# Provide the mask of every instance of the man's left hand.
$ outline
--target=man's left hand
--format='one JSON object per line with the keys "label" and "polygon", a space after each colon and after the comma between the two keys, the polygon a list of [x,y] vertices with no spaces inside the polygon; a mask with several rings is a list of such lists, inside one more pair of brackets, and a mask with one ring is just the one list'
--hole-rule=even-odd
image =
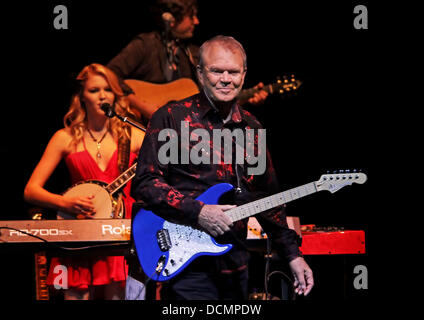
{"label": "man's left hand", "polygon": [[296,294],[301,295],[308,295],[314,285],[313,272],[302,257],[297,257],[289,262],[289,265],[293,274],[295,280],[294,287]]}

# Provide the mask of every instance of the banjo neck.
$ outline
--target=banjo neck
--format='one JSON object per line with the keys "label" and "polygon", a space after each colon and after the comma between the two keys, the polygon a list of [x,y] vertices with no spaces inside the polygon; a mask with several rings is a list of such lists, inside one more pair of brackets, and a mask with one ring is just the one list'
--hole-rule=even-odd
{"label": "banjo neck", "polygon": [[136,167],[137,163],[135,163],[113,181],[105,187],[106,191],[107,191],[112,195],[117,191],[135,176]]}

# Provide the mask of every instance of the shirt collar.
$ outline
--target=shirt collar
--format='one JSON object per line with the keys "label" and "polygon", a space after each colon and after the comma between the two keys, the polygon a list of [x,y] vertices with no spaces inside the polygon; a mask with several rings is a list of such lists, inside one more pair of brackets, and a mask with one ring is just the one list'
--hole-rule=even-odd
{"label": "shirt collar", "polygon": [[[214,106],[206,95],[202,89],[200,92],[199,109],[200,107],[200,117],[203,118],[210,112],[213,112],[218,113],[218,111],[215,106]],[[241,107],[238,102],[237,102],[233,104],[232,108],[232,112],[231,119],[227,123],[233,122],[235,123],[239,123],[246,120],[244,113]]]}

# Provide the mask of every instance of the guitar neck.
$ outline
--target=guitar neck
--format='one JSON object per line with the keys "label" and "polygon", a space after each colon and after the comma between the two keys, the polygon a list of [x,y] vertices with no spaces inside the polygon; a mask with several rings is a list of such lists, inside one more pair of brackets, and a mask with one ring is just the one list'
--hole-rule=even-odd
{"label": "guitar neck", "polygon": [[112,182],[107,186],[105,188],[111,195],[113,194],[129,181],[135,176],[136,167],[136,163],[135,163]]}
{"label": "guitar neck", "polygon": [[266,85],[259,89],[255,88],[245,89],[240,92],[238,98],[240,104],[244,104],[249,99],[254,96],[254,94],[262,90],[267,92],[269,94],[280,93],[280,94],[297,90],[302,83],[300,80],[295,80],[293,76],[289,81],[286,76],[283,80],[279,80],[275,83],[270,84]]}
{"label": "guitar neck", "polygon": [[312,182],[307,184],[270,196],[239,206],[226,212],[233,222],[255,215],[262,212],[292,201],[314,193],[318,191],[315,182]]}
{"label": "guitar neck", "polygon": [[260,92],[258,91],[263,90],[270,94],[274,93],[277,88],[277,85],[279,84],[269,84],[260,89],[253,88],[245,89],[240,92],[238,97],[239,101],[246,101],[252,97],[253,97],[255,93]]}

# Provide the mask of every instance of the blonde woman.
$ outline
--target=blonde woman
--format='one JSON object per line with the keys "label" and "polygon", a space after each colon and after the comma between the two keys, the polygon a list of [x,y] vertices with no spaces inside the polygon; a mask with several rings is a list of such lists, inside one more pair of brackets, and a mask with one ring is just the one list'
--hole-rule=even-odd
{"label": "blonde woman", "polygon": [[[120,173],[118,166],[118,141],[124,137],[130,138],[130,147],[129,166],[135,161],[144,137],[144,132],[125,124],[118,119],[106,117],[101,105],[105,103],[115,106],[116,113],[123,116],[131,114],[128,102],[119,84],[118,78],[111,70],[99,64],[91,64],[83,68],[77,77],[78,89],[72,98],[70,108],[64,119],[64,128],[57,131],[50,140],[39,162],[33,172],[24,190],[24,196],[25,200],[36,205],[61,211],[79,218],[89,218],[96,212],[92,201],[93,195],[83,195],[74,197],[51,193],[43,187],[61,161],[64,160],[69,170],[72,183],[93,179],[109,183],[113,181]],[[52,258],[48,279],[50,286],[54,283],[53,269],[57,265],[67,266],[68,288],[64,290],[64,298],[68,300],[86,300],[91,299],[95,296],[105,299],[123,299],[125,290],[125,280],[127,276],[127,267],[123,256],[114,257],[97,256],[80,258],[72,256],[63,258]],[[131,211],[131,206],[134,201],[129,195],[131,181],[123,189],[124,196],[125,217],[130,219]]]}

